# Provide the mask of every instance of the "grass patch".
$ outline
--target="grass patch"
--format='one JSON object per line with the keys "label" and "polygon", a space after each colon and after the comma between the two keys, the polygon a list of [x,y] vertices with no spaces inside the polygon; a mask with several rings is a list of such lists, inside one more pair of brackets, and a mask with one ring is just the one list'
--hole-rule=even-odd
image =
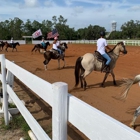
{"label": "grass patch", "polygon": [[31,140],[28,134],[28,132],[30,129],[30,128],[21,114],[19,115],[20,114],[14,115],[13,114],[12,119],[9,123],[9,125],[5,125],[5,123],[4,118],[1,118],[0,132],[1,130],[5,131],[10,130],[14,130],[21,129],[23,131],[24,137],[25,140]]}

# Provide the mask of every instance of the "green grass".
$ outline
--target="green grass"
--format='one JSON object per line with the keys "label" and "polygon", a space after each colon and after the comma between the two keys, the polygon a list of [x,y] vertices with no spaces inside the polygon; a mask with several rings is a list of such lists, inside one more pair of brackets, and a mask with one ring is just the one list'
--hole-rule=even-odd
{"label": "green grass", "polygon": [[5,125],[5,123],[4,118],[1,118],[0,132],[1,130],[5,131],[8,130],[12,130],[21,129],[23,131],[24,137],[25,140],[30,140],[30,138],[28,134],[28,132],[30,129],[30,128],[21,114],[19,115],[18,113],[17,115],[13,115],[12,118],[12,119],[9,123],[9,125]]}

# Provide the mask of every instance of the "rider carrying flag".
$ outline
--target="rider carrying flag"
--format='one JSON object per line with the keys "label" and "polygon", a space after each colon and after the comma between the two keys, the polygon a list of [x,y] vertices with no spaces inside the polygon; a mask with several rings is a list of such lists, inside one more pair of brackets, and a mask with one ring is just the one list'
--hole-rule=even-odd
{"label": "rider carrying flag", "polygon": [[61,56],[62,52],[61,49],[57,48],[60,46],[60,42],[58,42],[58,37],[55,37],[53,43],[53,48],[52,46],[53,49],[58,51]]}
{"label": "rider carrying flag", "polygon": [[44,37],[42,37],[41,44],[44,49],[46,45],[45,42]]}

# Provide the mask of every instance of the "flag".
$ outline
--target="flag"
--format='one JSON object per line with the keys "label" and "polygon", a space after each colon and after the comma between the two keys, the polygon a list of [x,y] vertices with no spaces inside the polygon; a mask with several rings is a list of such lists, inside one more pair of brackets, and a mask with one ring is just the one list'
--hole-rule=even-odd
{"label": "flag", "polygon": [[36,37],[42,36],[42,33],[40,29],[38,30],[32,34],[33,39],[34,38],[38,38]]}
{"label": "flag", "polygon": [[48,33],[47,35],[47,39],[53,38],[59,36],[59,34],[57,30],[58,29],[53,29],[53,31]]}
{"label": "flag", "polygon": [[49,32],[47,35],[47,39],[50,39],[52,35],[52,32]]}

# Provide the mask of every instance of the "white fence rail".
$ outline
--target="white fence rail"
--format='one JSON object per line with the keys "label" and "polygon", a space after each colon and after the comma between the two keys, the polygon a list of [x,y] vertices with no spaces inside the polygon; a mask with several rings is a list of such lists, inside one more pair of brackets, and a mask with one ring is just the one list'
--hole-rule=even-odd
{"label": "white fence rail", "polygon": [[[107,43],[113,45],[117,44],[118,42],[125,41],[125,45],[140,46],[140,40],[107,40]],[[61,40],[61,42],[64,42],[74,44],[96,44],[97,40]],[[32,44],[38,44],[42,41],[37,40],[32,40]],[[51,45],[53,42],[52,40],[45,40],[48,41],[50,42]]]}
{"label": "white fence rail", "polygon": [[[140,46],[140,40],[127,40],[123,39],[125,40],[107,40],[107,43],[110,44],[114,45],[121,41],[125,41],[125,44],[128,45],[136,46]],[[61,42],[63,42],[75,44],[96,44],[97,40],[61,40]],[[13,42],[19,42],[21,44],[26,44],[26,40],[16,40]],[[32,40],[32,44],[40,44],[41,40]],[[49,41],[51,45],[53,42],[52,40],[46,40],[44,41]],[[7,42],[10,42],[10,40],[7,40]],[[4,41],[6,41],[5,39]]]}
{"label": "white fence rail", "polygon": [[19,99],[9,84],[6,78],[6,70],[11,73],[16,77],[23,83],[33,91],[41,98],[46,102],[52,107],[52,140],[67,140],[67,123],[68,121],[84,134],[91,140],[140,140],[140,133],[139,133],[123,124],[107,115],[77,98],[70,94],[68,94],[68,85],[65,83],[59,82],[52,84],[34,75],[5,58],[4,54],[0,55],[1,70],[0,79],[2,83],[4,101],[3,105],[5,122],[7,125],[9,122],[8,112],[8,108],[7,92],[17,107],[36,136],[38,140],[50,140],[49,136],[48,136],[34,118],[23,104]]}

